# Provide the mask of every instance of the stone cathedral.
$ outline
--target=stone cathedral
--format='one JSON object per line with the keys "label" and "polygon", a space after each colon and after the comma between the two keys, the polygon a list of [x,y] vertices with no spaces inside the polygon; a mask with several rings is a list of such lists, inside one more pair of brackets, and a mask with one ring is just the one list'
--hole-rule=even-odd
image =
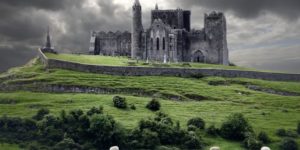
{"label": "stone cathedral", "polygon": [[199,30],[191,29],[191,11],[179,9],[169,10],[160,10],[156,4],[155,9],[151,11],[151,23],[149,29],[144,29],[142,22],[142,7],[139,0],[135,0],[135,1],[132,7],[132,33],[119,31],[115,32],[92,32],[90,44],[89,53],[95,55],[125,56],[129,56],[134,59],[163,62],[163,63],[172,62],[196,62],[228,65],[229,63],[228,57],[226,20],[224,14],[219,12],[213,12],[208,14],[204,14],[204,28]]}

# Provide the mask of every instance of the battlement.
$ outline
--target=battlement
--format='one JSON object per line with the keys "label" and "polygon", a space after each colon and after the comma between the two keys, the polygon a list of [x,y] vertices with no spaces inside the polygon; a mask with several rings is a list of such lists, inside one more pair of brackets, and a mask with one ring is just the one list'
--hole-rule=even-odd
{"label": "battlement", "polygon": [[205,19],[216,20],[216,19],[220,19],[224,17],[224,14],[222,12],[218,12],[214,11],[210,13],[209,14],[205,13]]}
{"label": "battlement", "polygon": [[103,38],[105,37],[109,37],[113,38],[123,36],[127,37],[125,36],[131,36],[131,33],[127,31],[122,32],[118,31],[112,32],[114,31],[107,31],[109,32],[101,31],[92,31],[92,36],[103,37]]}
{"label": "battlement", "polygon": [[156,9],[152,10],[152,14],[153,12],[156,13],[176,13],[180,12],[187,13],[191,14],[191,11],[189,10],[184,10],[180,8],[176,9],[172,9],[164,10]]}

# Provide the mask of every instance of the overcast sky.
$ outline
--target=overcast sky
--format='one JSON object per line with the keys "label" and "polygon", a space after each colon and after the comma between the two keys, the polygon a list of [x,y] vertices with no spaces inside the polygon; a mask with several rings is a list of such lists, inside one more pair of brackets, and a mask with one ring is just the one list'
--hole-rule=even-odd
{"label": "overcast sky", "polygon": [[[45,42],[45,35],[48,24],[50,27],[54,46],[61,52],[88,52],[90,30],[121,31],[130,30],[131,20],[131,7],[134,0],[0,0],[0,72],[6,70],[11,67],[23,64],[32,58],[36,56],[36,49],[42,46]],[[192,28],[200,29],[203,28],[203,17],[205,12],[209,12],[215,10],[224,12],[227,19],[229,53],[231,62],[241,66],[251,67],[259,69],[300,73],[300,0],[157,0],[160,9],[174,9],[180,7],[184,9],[188,9],[192,11]],[[150,27],[150,10],[154,8],[156,0],[140,0],[143,10],[143,22],[144,28]]]}

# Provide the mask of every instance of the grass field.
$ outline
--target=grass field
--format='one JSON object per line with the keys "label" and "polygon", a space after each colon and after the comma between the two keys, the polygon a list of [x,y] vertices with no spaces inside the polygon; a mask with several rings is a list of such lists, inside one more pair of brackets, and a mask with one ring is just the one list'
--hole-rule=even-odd
{"label": "grass field", "polygon": [[149,64],[144,62],[146,61],[141,61],[137,62],[126,57],[122,57],[102,56],[89,55],[63,54],[58,54],[46,53],[45,55],[49,58],[53,59],[62,60],[80,63],[87,64],[99,65],[110,66],[129,66],[133,65],[130,63],[134,63],[134,66],[147,67],[164,67],[189,68],[197,68],[218,69],[222,69],[243,70],[256,70],[242,67],[234,66],[215,65],[213,64],[193,63],[189,63],[190,66],[183,65],[182,63],[174,63],[162,64],[155,62],[149,63]]}
{"label": "grass field", "polygon": [[[300,96],[284,96],[255,91],[246,88],[245,84],[257,85],[266,88],[282,91],[300,93],[300,82],[277,82],[251,79],[208,77],[199,79],[193,78],[165,77],[148,76],[138,77],[126,77],[77,72],[66,70],[57,69],[45,70],[39,61],[35,60],[24,67],[12,69],[8,72],[0,75],[0,82],[7,85],[14,85],[21,84],[25,86],[39,88],[39,84],[48,85],[76,85],[92,87],[107,87],[117,89],[142,89],[146,91],[154,91],[159,94],[177,95],[186,98],[180,101],[175,101],[165,98],[159,98],[162,105],[162,111],[168,114],[175,120],[180,121],[182,127],[186,127],[187,120],[197,116],[202,118],[207,122],[207,126],[215,124],[218,128],[228,115],[238,112],[244,114],[249,120],[256,132],[264,131],[268,133],[274,141],[270,146],[275,150],[278,149],[277,143],[281,140],[275,134],[277,129],[282,128],[295,130],[298,121],[300,121]],[[111,115],[126,128],[131,129],[137,126],[138,121],[143,118],[151,117],[155,114],[144,107],[152,97],[144,96],[137,96],[129,93],[125,94],[87,94],[65,93],[60,94],[54,93],[36,93],[28,91],[16,91],[12,92],[0,92],[0,115],[27,117],[32,116],[40,107],[48,107],[52,113],[57,114],[62,110],[81,109],[86,110],[94,106],[103,106],[105,112]],[[226,150],[242,150],[240,143],[225,140],[221,138],[214,138],[204,135],[204,139],[212,145],[217,145]],[[112,106],[112,97],[116,95],[125,96],[129,104],[135,104],[138,110],[119,110]],[[192,95],[204,96],[206,98],[198,101],[189,99],[186,95]],[[228,83],[214,86],[208,83],[219,81]],[[8,99],[12,103],[5,103]],[[296,139],[300,145],[300,138]]]}

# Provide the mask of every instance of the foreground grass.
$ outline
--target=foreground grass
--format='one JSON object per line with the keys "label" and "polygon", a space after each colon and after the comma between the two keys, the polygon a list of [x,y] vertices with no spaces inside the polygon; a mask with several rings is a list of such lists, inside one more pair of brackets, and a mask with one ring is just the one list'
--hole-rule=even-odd
{"label": "foreground grass", "polygon": [[19,146],[14,144],[1,143],[0,141],[0,150],[20,150]]}
{"label": "foreground grass", "polygon": [[54,59],[80,63],[87,64],[99,65],[110,66],[131,66],[131,65],[143,67],[164,67],[185,68],[197,68],[218,69],[222,69],[243,70],[253,70],[255,69],[243,68],[245,67],[231,66],[217,65],[213,64],[195,63],[189,63],[190,66],[186,66],[180,63],[159,64],[159,63],[154,62],[149,64],[144,61],[140,61],[138,62],[134,60],[132,60],[126,57],[122,57],[102,56],[89,55],[69,54],[58,54],[46,53],[45,55],[49,58]]}
{"label": "foreground grass", "polygon": [[[24,86],[40,88],[35,83],[41,83],[47,85],[74,85],[94,87],[105,87],[117,89],[128,89],[133,88],[156,92],[160,94],[169,94],[178,95],[183,97],[187,94],[192,94],[206,97],[206,99],[197,101],[188,99],[181,101],[172,101],[164,98],[160,99],[162,106],[162,111],[168,114],[175,120],[180,121],[182,127],[186,127],[187,120],[193,117],[201,117],[207,122],[207,126],[214,124],[219,127],[226,117],[232,113],[243,113],[250,121],[256,132],[264,131],[268,133],[274,141],[271,145],[272,149],[277,149],[280,138],[275,135],[277,129],[282,128],[295,130],[297,122],[300,120],[300,96],[283,96],[254,91],[246,88],[244,84],[251,84],[276,90],[300,93],[300,82],[277,82],[260,80],[233,78],[207,77],[199,79],[191,78],[167,77],[146,76],[140,77],[134,77],[116,76],[86,73],[57,69],[45,70],[41,64],[36,60],[23,67],[13,69],[4,74],[0,75],[0,83],[7,85],[23,84]],[[45,93],[36,93],[23,91],[7,92],[4,91],[0,93],[0,115],[27,117],[31,117],[40,108],[45,107],[50,109],[52,113],[58,115],[61,110],[81,109],[86,110],[94,106],[103,106],[106,113],[111,115],[124,126],[129,129],[135,128],[141,119],[153,116],[155,114],[144,107],[151,98],[149,97],[138,97],[128,93],[125,96],[130,104],[135,104],[138,110],[120,110],[113,107],[112,102],[112,97],[116,95],[109,94],[105,95],[64,93],[65,94]],[[224,149],[237,150],[241,150],[240,143],[225,140],[221,138],[214,138],[204,135],[206,141],[212,145],[218,145]],[[224,81],[230,83],[225,85],[213,86],[208,84],[213,81]],[[300,145],[300,139],[297,140]]]}
{"label": "foreground grass", "polygon": [[[56,94],[42,93],[20,92],[16,92],[12,93],[0,93],[0,100],[13,100],[16,102],[12,104],[0,104],[0,114],[3,115],[13,116],[30,117],[40,108],[45,107],[49,109],[54,114],[58,115],[61,110],[81,109],[86,110],[94,106],[104,106],[104,112],[111,115],[126,128],[131,129],[137,126],[139,120],[152,116],[155,114],[144,107],[150,100],[150,98],[127,96],[126,97],[129,104],[134,104],[138,108],[135,110],[121,110],[113,107],[112,100],[113,95],[76,94]],[[267,107],[263,105],[255,104],[240,104],[229,101],[206,101],[198,102],[192,101],[180,102],[165,100],[160,100],[162,107],[162,111],[170,115],[172,119],[180,121],[182,127],[186,128],[186,123],[189,118],[196,117],[202,117],[207,122],[207,126],[214,124],[219,127],[221,124],[229,114],[238,112],[244,114],[249,120],[256,132],[265,131],[276,141],[281,140],[274,134],[278,128],[295,129],[297,121],[300,120],[299,109],[288,109],[288,112],[284,112],[276,107]],[[236,147],[240,148],[239,144],[219,138],[217,139],[213,138],[208,141],[213,145],[218,145],[232,148]],[[263,111],[266,115],[262,115]],[[294,116],[292,117],[286,117],[288,116]]]}

